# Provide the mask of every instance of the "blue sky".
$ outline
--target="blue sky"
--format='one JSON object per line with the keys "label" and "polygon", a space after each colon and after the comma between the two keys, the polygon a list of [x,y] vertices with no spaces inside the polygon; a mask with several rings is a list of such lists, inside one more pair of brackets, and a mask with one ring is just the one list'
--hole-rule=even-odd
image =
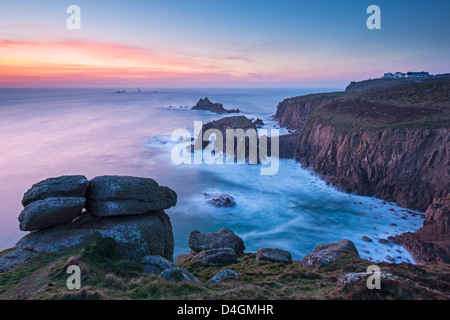
{"label": "blue sky", "polygon": [[[122,70],[131,87],[137,83],[160,84],[164,86],[208,85],[221,86],[340,86],[350,81],[379,76],[387,71],[429,71],[433,73],[450,72],[450,1],[395,0],[387,1],[343,0],[289,1],[285,0],[209,1],[203,0],[181,1],[108,1],[17,0],[0,2],[0,73],[0,85],[44,83],[55,84],[56,77],[68,86],[75,71],[79,79],[105,86],[114,84],[112,74]],[[66,9],[71,3],[80,6],[82,14],[82,30],[69,30],[65,27]],[[373,4],[380,6],[382,30],[370,30],[366,29],[367,7]],[[50,68],[54,73],[45,77],[43,66]],[[77,70],[72,70],[76,65],[81,67]],[[57,60],[53,65],[51,56]]]}

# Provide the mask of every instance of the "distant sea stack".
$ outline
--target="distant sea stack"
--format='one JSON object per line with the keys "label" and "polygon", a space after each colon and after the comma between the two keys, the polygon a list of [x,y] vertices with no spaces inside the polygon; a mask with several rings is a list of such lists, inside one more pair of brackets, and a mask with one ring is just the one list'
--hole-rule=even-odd
{"label": "distant sea stack", "polygon": [[209,111],[220,114],[229,113],[238,113],[241,111],[238,109],[234,109],[228,110],[224,108],[222,104],[218,103],[213,103],[206,97],[204,98],[202,98],[197,102],[196,106],[192,107],[192,110],[204,110]]}
{"label": "distant sea stack", "polygon": [[[436,200],[448,198],[450,190],[450,81],[441,76],[441,81],[436,80],[405,83],[401,81],[394,85],[395,79],[382,88],[374,88],[374,83],[369,81],[351,85],[352,89],[344,92],[309,95],[287,99],[278,105],[275,117],[280,125],[296,131],[298,135],[295,146],[295,158],[305,166],[320,174],[330,183],[346,191],[379,198],[395,202],[402,206],[424,212]],[[376,79],[375,87],[380,85],[380,79]]]}

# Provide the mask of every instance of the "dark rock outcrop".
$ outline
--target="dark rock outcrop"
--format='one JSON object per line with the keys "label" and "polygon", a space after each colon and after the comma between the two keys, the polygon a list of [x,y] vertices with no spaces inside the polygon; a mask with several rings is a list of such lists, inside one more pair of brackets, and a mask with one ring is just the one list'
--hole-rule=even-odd
{"label": "dark rock outcrop", "polygon": [[194,252],[198,253],[204,250],[226,248],[230,248],[238,255],[242,255],[245,249],[243,240],[232,231],[226,228],[222,228],[216,233],[202,233],[196,230],[190,233],[188,240],[188,245]]}
{"label": "dark rock outcrop", "polygon": [[350,133],[342,133],[331,125],[316,124],[305,128],[301,137],[298,141],[297,158],[302,164],[321,174],[326,180],[348,192],[356,192],[362,195],[373,196],[390,201],[394,201],[402,206],[422,211],[426,209],[434,198],[444,197],[450,189],[450,174],[448,170],[450,154],[450,132],[446,129],[422,130],[385,130],[380,132],[362,131],[357,131]]}
{"label": "dark rock outcrop", "polygon": [[219,208],[223,207],[226,208],[234,207],[236,204],[233,197],[227,194],[217,194],[209,196],[205,193],[205,197],[207,197],[207,203]]}
{"label": "dark rock outcrop", "polygon": [[345,238],[344,240],[337,242],[325,244],[320,245],[313,250],[313,252],[305,256],[301,264],[303,268],[318,268],[322,266],[326,266],[338,258],[343,251],[349,252],[359,258],[359,254],[353,242]]}
{"label": "dark rock outcrop", "polygon": [[192,107],[192,110],[205,110],[220,114],[227,113],[240,113],[239,109],[235,109],[229,110],[225,109],[222,104],[218,103],[213,103],[206,97],[201,99],[197,102],[196,106]]}
{"label": "dark rock outcrop", "polygon": [[[227,145],[231,140],[227,138],[227,130],[234,130],[236,136],[233,138],[233,147],[229,146],[228,154],[233,154],[237,159],[238,150],[238,146],[244,146],[245,156],[245,160],[253,164],[260,163],[263,158],[276,154],[272,152],[272,139],[265,136],[258,137],[257,124],[244,116],[232,116],[213,121],[203,125],[201,130],[202,134],[202,139],[197,139],[191,147],[191,150],[195,149],[199,150],[204,149],[210,144],[209,140],[213,132],[213,128],[221,133],[222,139],[214,140],[214,146],[217,150],[221,150],[223,154],[227,154]],[[279,135],[279,141],[278,152],[280,158],[294,158],[297,138],[297,134]],[[250,153],[249,149],[254,146],[254,152]],[[239,133],[243,133],[241,136]]]}
{"label": "dark rock outcrop", "polygon": [[34,201],[39,200],[43,200],[48,198],[63,197],[79,197],[84,198],[88,184],[87,178],[81,175],[74,175],[72,176],[64,176],[52,178],[49,178],[33,185],[24,195],[22,201],[23,206],[25,207]]}
{"label": "dark rock outcrop", "polygon": [[265,123],[261,120],[263,119],[257,118],[254,122],[255,125],[258,126],[263,126],[264,124]]}
{"label": "dark rock outcrop", "polygon": [[213,266],[222,266],[237,262],[237,256],[234,250],[230,248],[218,248],[216,249],[210,249],[204,250],[194,256],[191,261],[199,264],[206,267]]}
{"label": "dark rock outcrop", "polygon": [[20,249],[25,249],[40,252],[57,252],[78,245],[91,238],[97,233],[104,237],[109,237],[115,240],[120,251],[124,259],[138,261],[145,256],[150,255],[159,255],[171,261],[173,259],[174,243],[172,228],[170,218],[162,211],[152,213],[132,216],[119,216],[104,218],[100,218],[87,214],[75,221],[57,226],[33,232],[25,236],[16,244],[15,248]]}
{"label": "dark rock outcrop", "polygon": [[[220,131],[224,141],[226,137],[226,129],[237,130],[241,129],[245,132],[250,129],[256,131],[256,125],[249,119],[244,116],[230,116],[232,117],[227,117],[214,121],[204,124],[201,129],[202,133],[203,140],[196,139],[195,144],[198,149],[203,149],[207,147],[210,141],[204,141],[205,139],[209,139],[210,135],[208,134],[208,130],[213,129]],[[223,145],[223,151],[226,152],[226,142]],[[237,144],[236,142],[235,148]]]}
{"label": "dark rock outcrop", "polygon": [[87,199],[86,208],[91,214],[101,217],[123,215],[136,215],[166,209],[176,205],[177,199],[176,193],[168,187],[159,186],[155,180],[148,178],[143,178],[123,176],[101,176],[93,178],[90,182],[86,194]]}
{"label": "dark rock outcrop", "polygon": [[72,197],[60,197],[56,198],[47,198],[44,200],[37,200],[26,206],[19,216],[18,219],[20,223],[20,230],[25,231],[40,230],[66,222],[70,221],[81,215],[81,214],[86,202],[86,198]]}
{"label": "dark rock outcrop", "polygon": [[287,251],[282,249],[276,248],[260,248],[257,252],[256,257],[256,261],[262,261],[279,262],[287,264],[291,264],[292,263],[292,259],[291,254]]}
{"label": "dark rock outcrop", "polygon": [[450,198],[446,199],[437,200],[429,206],[426,212],[426,218],[424,222],[423,227],[414,233],[405,233],[395,237],[411,254],[416,263],[439,262],[450,263]]}

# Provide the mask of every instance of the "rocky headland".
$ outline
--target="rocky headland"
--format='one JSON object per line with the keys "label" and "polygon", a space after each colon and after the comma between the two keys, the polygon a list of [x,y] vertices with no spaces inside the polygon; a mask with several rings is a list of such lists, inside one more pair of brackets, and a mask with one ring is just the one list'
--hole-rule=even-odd
{"label": "rocky headland", "polygon": [[[450,190],[450,82],[446,77],[439,77],[429,81],[367,81],[360,83],[352,83],[345,92],[340,92],[310,95],[286,99],[278,105],[275,117],[280,125],[295,131],[297,135],[295,146],[294,158],[320,175],[330,183],[347,192],[354,192],[361,195],[373,196],[397,203],[404,207],[421,211],[427,211],[427,218],[423,228],[415,236],[407,235],[399,238],[404,246],[410,251],[417,262],[430,261],[449,261],[448,248],[449,213],[448,205],[441,205],[438,210],[433,203],[440,203],[449,197]],[[439,211],[437,220],[435,210]],[[428,231],[433,226],[433,232]]]}

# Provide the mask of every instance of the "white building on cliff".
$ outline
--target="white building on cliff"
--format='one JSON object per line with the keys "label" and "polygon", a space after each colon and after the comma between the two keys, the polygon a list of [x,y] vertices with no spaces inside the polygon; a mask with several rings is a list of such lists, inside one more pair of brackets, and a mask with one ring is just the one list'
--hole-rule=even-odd
{"label": "white building on cliff", "polygon": [[407,72],[406,74],[401,72],[396,72],[395,74],[391,73],[385,73],[382,78],[387,79],[391,79],[410,78],[426,78],[430,77],[430,74],[427,72],[422,72],[424,71],[420,72]]}

